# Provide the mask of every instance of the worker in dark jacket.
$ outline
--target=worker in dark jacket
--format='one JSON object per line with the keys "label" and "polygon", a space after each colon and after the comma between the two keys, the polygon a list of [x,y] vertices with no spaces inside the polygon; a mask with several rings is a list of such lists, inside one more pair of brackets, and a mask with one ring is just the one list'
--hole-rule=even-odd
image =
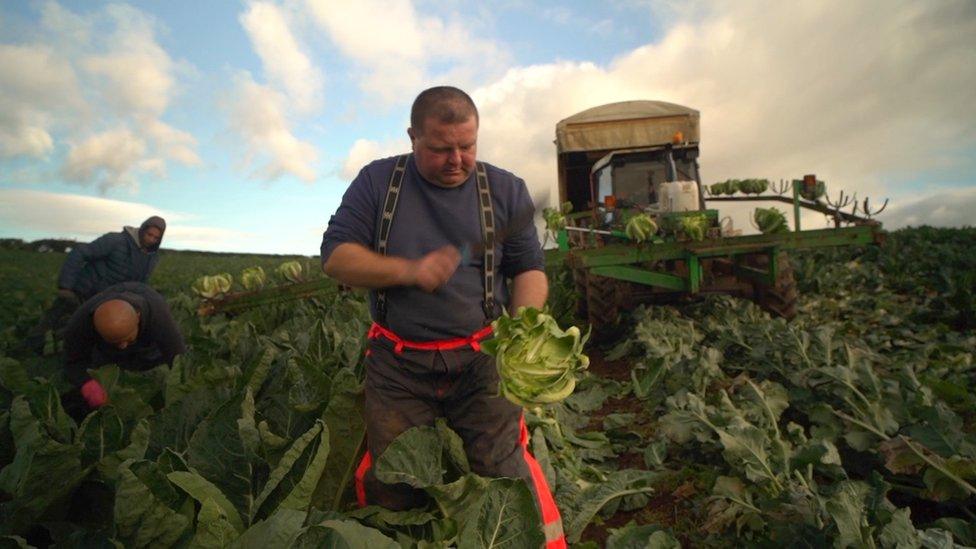
{"label": "worker in dark jacket", "polygon": [[108,233],[87,244],[80,244],[69,253],[62,267],[58,281],[58,293],[52,306],[45,312],[39,324],[32,329],[27,338],[27,346],[39,354],[43,353],[47,331],[59,329],[80,303],[115,284],[128,281],[147,282],[158,261],[158,251],[166,226],[165,219],[153,215],[139,227],[125,226],[121,232]]}
{"label": "worker in dark jacket", "polygon": [[88,375],[87,369],[113,363],[124,369],[143,371],[161,364],[170,364],[176,356],[186,351],[184,340],[165,300],[160,294],[145,284],[134,282],[126,282],[110,287],[83,303],[72,316],[64,332],[66,378],[79,389],[89,407],[96,408],[107,402],[107,395],[99,383]]}

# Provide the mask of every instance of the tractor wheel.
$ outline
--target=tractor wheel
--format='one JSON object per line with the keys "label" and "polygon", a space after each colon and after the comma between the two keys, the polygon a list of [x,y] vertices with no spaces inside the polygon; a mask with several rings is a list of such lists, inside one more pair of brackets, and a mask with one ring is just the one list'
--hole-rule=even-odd
{"label": "tractor wheel", "polygon": [[576,267],[572,269],[572,275],[576,300],[576,316],[579,320],[584,322],[588,320],[587,295],[587,269],[580,267]]}
{"label": "tractor wheel", "polygon": [[609,341],[618,333],[617,329],[623,301],[622,283],[616,280],[586,273],[586,299],[587,317],[592,328],[591,339],[597,343],[603,343]]}
{"label": "tractor wheel", "polygon": [[[777,257],[779,270],[775,286],[759,283],[754,283],[754,299],[761,308],[773,314],[789,320],[796,316],[799,295],[793,268],[786,253],[781,252]],[[767,270],[769,262],[767,256],[757,256],[756,261],[752,262],[752,266]]]}

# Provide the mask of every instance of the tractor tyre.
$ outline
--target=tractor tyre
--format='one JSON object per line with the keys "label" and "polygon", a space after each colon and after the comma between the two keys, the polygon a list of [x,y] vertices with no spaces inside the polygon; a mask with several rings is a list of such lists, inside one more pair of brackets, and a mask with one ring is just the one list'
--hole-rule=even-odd
{"label": "tractor tyre", "polygon": [[588,321],[587,294],[587,283],[588,273],[587,269],[580,267],[576,267],[572,269],[572,275],[576,300],[575,312],[577,319],[583,322]]}
{"label": "tractor tyre", "polygon": [[[799,295],[798,289],[795,279],[793,267],[786,253],[782,252],[777,256],[777,262],[779,267],[775,286],[761,283],[754,283],[754,299],[760,307],[770,313],[788,320],[796,317]],[[769,262],[767,256],[757,256],[752,266],[767,270]]]}
{"label": "tractor tyre", "polygon": [[622,283],[616,280],[587,273],[586,280],[586,297],[587,317],[592,330],[591,339],[596,343],[605,343],[614,338],[619,332],[618,327],[623,301]]}

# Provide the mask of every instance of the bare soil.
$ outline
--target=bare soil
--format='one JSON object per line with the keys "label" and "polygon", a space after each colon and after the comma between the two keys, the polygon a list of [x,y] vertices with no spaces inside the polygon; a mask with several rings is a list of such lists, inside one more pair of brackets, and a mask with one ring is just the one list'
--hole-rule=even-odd
{"label": "bare soil", "polygon": [[[645,507],[631,511],[619,511],[607,520],[598,516],[585,529],[581,538],[582,542],[591,541],[604,548],[611,529],[620,528],[632,521],[638,524],[658,524],[664,527],[672,527],[687,514],[686,500],[698,491],[691,482],[684,482],[677,485],[673,482],[667,482],[658,487],[655,494]],[[591,414],[589,427],[599,429],[607,415],[618,413],[635,413],[635,420],[631,429],[645,437],[650,436],[653,420],[641,401],[635,398],[608,398],[602,407]],[[592,349],[589,354],[590,362],[589,370],[595,375],[625,383],[630,381],[631,361],[624,359],[611,361],[604,358],[604,352]],[[623,453],[617,458],[619,469],[647,469],[642,455],[636,450]]]}

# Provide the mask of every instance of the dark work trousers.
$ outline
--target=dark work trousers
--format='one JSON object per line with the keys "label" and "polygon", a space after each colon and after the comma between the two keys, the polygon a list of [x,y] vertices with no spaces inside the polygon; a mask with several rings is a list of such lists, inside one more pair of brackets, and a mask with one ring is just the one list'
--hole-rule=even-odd
{"label": "dark work trousers", "polygon": [[[445,417],[450,427],[462,438],[472,471],[482,476],[523,478],[535,493],[535,488],[519,442],[522,409],[498,394],[498,375],[493,358],[467,347],[446,351],[425,351],[405,349],[399,354],[395,353],[391,342],[381,338],[369,342],[370,353],[366,360],[365,407],[368,447],[371,455],[379,457],[398,435],[414,426],[433,425],[436,417]],[[364,479],[366,498],[370,503],[397,510],[420,506],[426,501],[423,491],[414,489],[405,484],[388,485],[376,480],[371,467]]]}

